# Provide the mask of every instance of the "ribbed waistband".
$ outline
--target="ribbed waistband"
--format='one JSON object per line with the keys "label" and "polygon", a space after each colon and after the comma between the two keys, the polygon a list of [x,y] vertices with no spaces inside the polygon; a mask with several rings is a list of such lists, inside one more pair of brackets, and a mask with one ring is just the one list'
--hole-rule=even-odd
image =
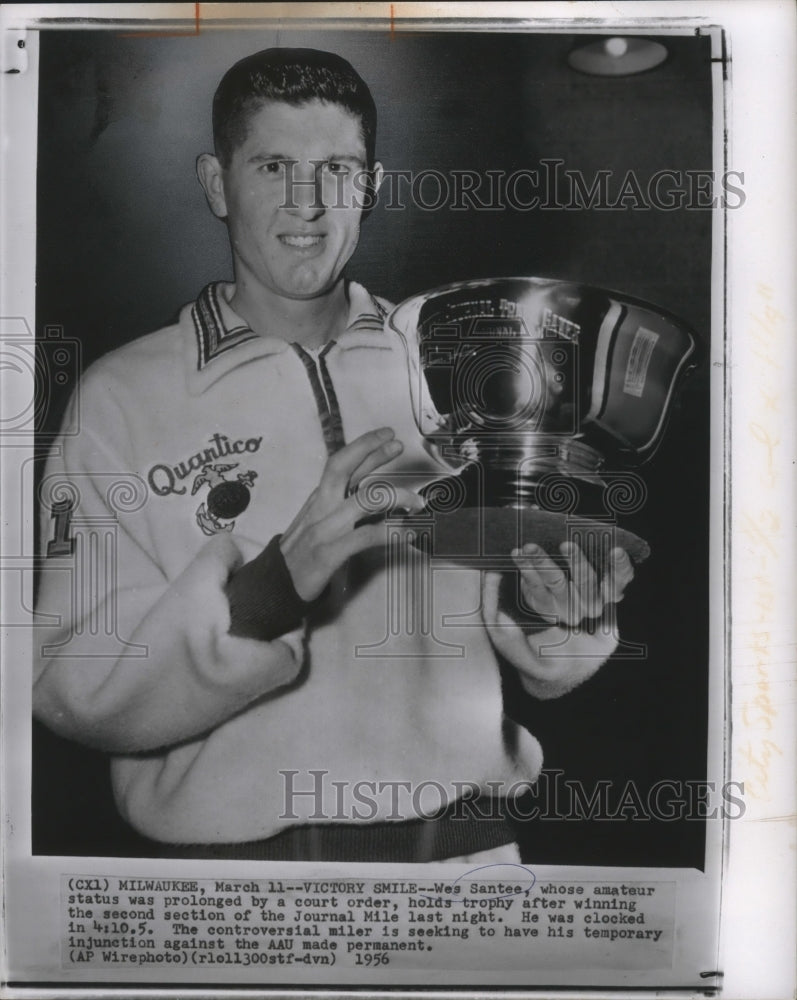
{"label": "ribbed waistband", "polygon": [[297,826],[269,838],[237,843],[180,844],[158,843],[157,850],[162,857],[287,861],[413,863],[437,861],[492,849],[514,841],[517,835],[506,817],[503,801],[485,797],[465,803],[457,803],[435,818],[371,824],[338,823]]}

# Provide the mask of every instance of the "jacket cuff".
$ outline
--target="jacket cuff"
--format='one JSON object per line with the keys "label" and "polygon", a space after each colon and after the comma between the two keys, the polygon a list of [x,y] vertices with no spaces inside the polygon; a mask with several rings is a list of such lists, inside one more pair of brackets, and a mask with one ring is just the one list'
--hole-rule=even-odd
{"label": "jacket cuff", "polygon": [[280,547],[281,535],[276,535],[258,556],[235,571],[225,585],[230,611],[229,635],[266,641],[271,641],[296,629],[301,625],[309,606],[297,593]]}

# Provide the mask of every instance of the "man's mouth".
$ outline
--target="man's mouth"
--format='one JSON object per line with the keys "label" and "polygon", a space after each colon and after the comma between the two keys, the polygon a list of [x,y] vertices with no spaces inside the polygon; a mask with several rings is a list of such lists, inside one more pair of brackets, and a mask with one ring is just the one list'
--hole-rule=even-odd
{"label": "man's mouth", "polygon": [[279,240],[284,244],[291,247],[299,249],[310,249],[319,245],[323,239],[323,235],[293,235],[285,234],[279,236]]}

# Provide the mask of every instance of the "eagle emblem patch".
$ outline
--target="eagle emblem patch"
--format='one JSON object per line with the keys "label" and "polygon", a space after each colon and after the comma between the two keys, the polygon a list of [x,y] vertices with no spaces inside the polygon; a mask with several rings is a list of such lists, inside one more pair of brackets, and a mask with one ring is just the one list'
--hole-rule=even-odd
{"label": "eagle emblem patch", "polygon": [[191,494],[195,495],[201,487],[206,485],[210,488],[205,500],[201,503],[196,512],[196,520],[204,534],[211,536],[221,531],[232,531],[235,526],[235,519],[247,509],[251,498],[250,490],[257,476],[256,471],[239,472],[234,480],[226,479],[224,474],[236,469],[240,463],[209,463],[204,466],[193,482]]}

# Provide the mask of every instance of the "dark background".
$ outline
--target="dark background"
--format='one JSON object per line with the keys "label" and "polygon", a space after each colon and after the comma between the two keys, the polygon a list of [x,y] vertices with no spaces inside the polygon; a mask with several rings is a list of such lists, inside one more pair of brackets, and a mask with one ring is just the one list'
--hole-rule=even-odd
{"label": "dark background", "polygon": [[[611,170],[613,192],[629,169],[645,183],[657,170],[711,170],[710,41],[695,37],[663,37],[670,54],[664,65],[627,79],[578,75],[566,65],[567,52],[595,36],[445,33],[215,32],[180,38],[125,38],[110,32],[41,32],[38,166],[37,333],[54,324],[82,343],[82,367],[106,351],[167,323],[210,280],[232,277],[225,227],[209,213],[193,170],[197,153],[212,149],[210,107],[215,86],[229,64],[249,53],[274,44],[327,48],[349,58],[372,88],[380,115],[377,154],[388,170],[534,170],[542,159],[560,159],[591,182],[598,170]],[[620,609],[622,634],[649,647],[647,660],[611,662],[586,684],[561,700],[539,703],[521,694],[510,678],[506,686],[507,709],[543,743],[546,767],[593,788],[597,780],[635,781],[642,793],[657,779],[700,781],[706,773],[709,461],[707,371],[705,362],[683,392],[665,443],[645,472],[650,498],[638,524],[654,551]],[[654,302],[687,320],[707,348],[710,326],[711,214],[708,210],[425,211],[408,200],[403,212],[378,206],[367,220],[348,274],[393,301],[448,281],[502,274],[543,275],[602,285]],[[144,854],[147,850],[119,820],[110,797],[106,759],[34,726],[33,851],[48,854]],[[541,863],[703,866],[704,830],[702,822],[546,821],[527,824],[520,835],[525,859]],[[42,450],[57,427],[70,386],[54,390],[40,426]]]}

